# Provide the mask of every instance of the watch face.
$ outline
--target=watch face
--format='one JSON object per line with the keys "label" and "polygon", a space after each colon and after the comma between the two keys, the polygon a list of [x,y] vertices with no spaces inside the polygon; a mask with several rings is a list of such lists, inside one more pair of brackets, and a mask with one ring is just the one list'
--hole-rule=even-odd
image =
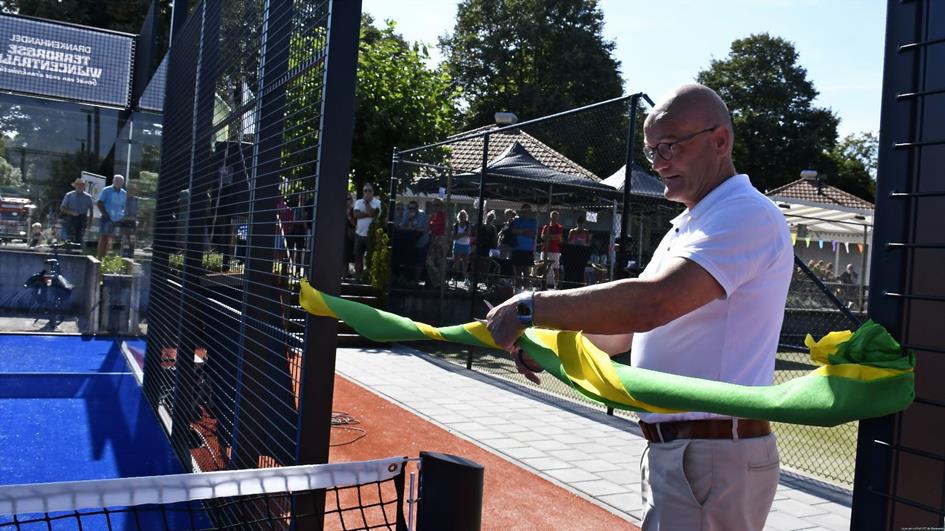
{"label": "watch face", "polygon": [[530,309],[528,305],[523,303],[519,303],[517,306],[517,311],[518,315],[523,316],[527,316],[531,314]]}

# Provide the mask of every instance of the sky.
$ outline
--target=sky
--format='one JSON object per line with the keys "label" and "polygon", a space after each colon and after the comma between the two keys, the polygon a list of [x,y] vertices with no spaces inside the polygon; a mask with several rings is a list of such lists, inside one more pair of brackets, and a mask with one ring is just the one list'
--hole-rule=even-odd
{"label": "sky", "polygon": [[[832,109],[841,119],[838,131],[840,136],[879,129],[886,8],[884,0],[661,0],[657,2],[636,0],[600,0],[605,22],[604,37],[616,43],[615,57],[621,62],[625,93],[645,92],[655,99],[675,86],[694,80],[699,71],[708,68],[712,60],[726,59],[733,40],[764,32],[793,42],[799,55],[798,63],[807,70],[809,79],[820,93],[814,104]],[[379,20],[394,19],[398,30],[407,40],[435,44],[438,37],[452,31],[458,2],[453,0],[363,0],[363,9]],[[441,56],[435,46],[430,49],[434,62],[439,62]]]}

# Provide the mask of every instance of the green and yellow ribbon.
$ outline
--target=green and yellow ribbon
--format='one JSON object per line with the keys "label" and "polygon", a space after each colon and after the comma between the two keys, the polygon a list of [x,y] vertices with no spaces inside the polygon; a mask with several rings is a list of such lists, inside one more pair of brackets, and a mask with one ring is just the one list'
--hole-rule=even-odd
{"label": "green and yellow ribbon", "polygon": [[[904,355],[899,345],[881,325],[868,320],[856,331],[831,332],[816,342],[809,334],[805,341],[813,361],[821,366],[804,376],[773,386],[746,386],[670,374],[616,363],[579,332],[532,328],[525,329],[517,344],[545,370],[589,398],[615,408],[640,412],[662,413],[698,411],[738,417],[808,425],[833,426],[855,420],[884,416],[905,409],[914,399],[914,354],[910,351]],[[380,342],[405,342],[423,340],[437,340],[473,346],[498,348],[485,325],[479,322],[443,327],[435,327],[355,302],[321,293],[303,280],[300,295],[301,306],[312,315],[341,319],[363,337]]]}

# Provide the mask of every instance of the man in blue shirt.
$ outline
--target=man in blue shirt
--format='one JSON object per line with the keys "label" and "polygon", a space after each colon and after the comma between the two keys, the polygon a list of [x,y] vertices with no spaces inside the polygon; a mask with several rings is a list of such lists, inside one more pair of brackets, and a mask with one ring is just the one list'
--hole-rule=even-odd
{"label": "man in blue shirt", "polygon": [[535,238],[537,231],[537,221],[534,217],[529,204],[523,204],[516,218],[510,223],[510,230],[516,237],[516,242],[511,254],[511,260],[516,284],[521,284],[522,288],[526,286],[526,280],[534,263]]}
{"label": "man in blue shirt", "polygon": [[111,185],[102,190],[96,205],[101,213],[100,224],[100,232],[97,256],[101,260],[110,249],[113,237],[119,223],[123,219],[127,199],[127,195],[123,187],[125,181],[123,176],[116,174]]}

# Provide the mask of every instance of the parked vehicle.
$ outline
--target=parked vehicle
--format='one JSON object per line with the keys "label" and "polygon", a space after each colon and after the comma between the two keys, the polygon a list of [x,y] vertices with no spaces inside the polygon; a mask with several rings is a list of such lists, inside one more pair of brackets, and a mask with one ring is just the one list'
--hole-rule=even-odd
{"label": "parked vehicle", "polygon": [[27,242],[30,236],[30,224],[33,211],[36,207],[30,199],[13,187],[1,187],[0,192],[0,243],[5,243],[17,240]]}

